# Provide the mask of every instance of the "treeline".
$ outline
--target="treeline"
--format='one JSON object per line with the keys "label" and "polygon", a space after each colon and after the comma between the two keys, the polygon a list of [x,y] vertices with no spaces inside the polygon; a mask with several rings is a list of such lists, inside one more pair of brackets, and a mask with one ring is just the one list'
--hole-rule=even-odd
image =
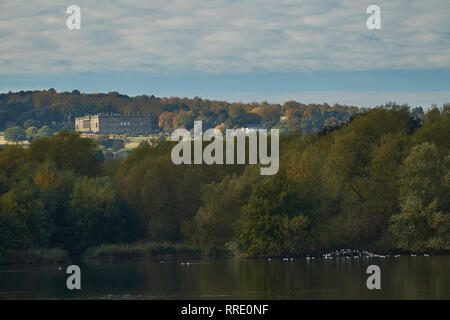
{"label": "treeline", "polygon": [[[90,114],[104,113],[139,114],[149,114],[153,116],[155,129],[170,133],[177,128],[192,128],[194,120],[202,120],[204,127],[213,127],[220,126],[230,128],[258,125],[268,128],[278,128],[285,133],[296,131],[309,132],[319,132],[323,127],[335,126],[345,122],[353,115],[365,110],[354,106],[319,104],[304,104],[293,101],[288,101],[283,104],[255,103],[231,103],[223,101],[215,101],[196,97],[192,99],[184,98],[160,98],[153,96],[144,96],[131,97],[114,92],[106,94],[81,94],[78,90],[58,93],[53,89],[38,91],[22,91],[15,93],[0,94],[0,130],[5,130],[13,127],[16,133],[21,129],[23,134],[14,136],[24,139],[36,135],[30,132],[24,133],[25,130],[31,131],[38,130],[45,126],[56,132],[65,129],[74,130],[74,117]],[[419,108],[417,112],[424,112]],[[31,127],[36,129],[27,129]]]}
{"label": "treeline", "polygon": [[73,132],[63,131],[52,137],[42,137],[34,139],[28,148],[12,145],[4,146],[0,151],[0,253],[4,258],[30,248],[62,248],[73,254],[80,254],[88,248],[103,244],[128,243],[139,241],[185,243],[198,245],[206,250],[225,246],[237,253],[252,256],[281,256],[289,254],[303,254],[344,247],[383,251],[437,252],[450,250],[450,105],[430,109],[421,121],[407,106],[386,105],[352,117],[345,125],[325,129],[318,134],[303,135],[299,132],[280,136],[280,170],[276,176],[261,176],[256,165],[174,165],[169,157],[174,143],[162,140],[153,144],[141,143],[124,161],[104,159],[96,143]]}

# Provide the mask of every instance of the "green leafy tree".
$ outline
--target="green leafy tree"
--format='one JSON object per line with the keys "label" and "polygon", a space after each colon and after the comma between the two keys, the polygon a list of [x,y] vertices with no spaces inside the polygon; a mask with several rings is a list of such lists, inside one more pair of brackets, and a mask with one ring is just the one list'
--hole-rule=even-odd
{"label": "green leafy tree", "polygon": [[39,121],[34,119],[29,119],[23,123],[23,128],[35,127],[39,127],[41,126]]}
{"label": "green leafy tree", "polygon": [[110,181],[108,178],[92,178],[82,177],[75,183],[69,209],[69,222],[71,226],[67,233],[67,237],[65,241],[66,247],[75,252],[80,253],[90,247],[106,243],[115,243],[126,240],[125,228],[128,226],[124,208],[117,194],[114,190]]}
{"label": "green leafy tree", "polygon": [[257,186],[251,196],[248,204],[242,208],[242,212],[239,221],[239,244],[242,251],[252,256],[280,256],[286,254],[298,254],[304,252],[308,248],[309,222],[308,218],[301,214],[298,210],[298,205],[296,197],[290,184],[285,181],[280,175]]}
{"label": "green leafy tree", "polygon": [[27,140],[31,141],[38,133],[38,129],[36,127],[32,126],[28,127],[25,131],[25,132]]}
{"label": "green leafy tree", "polygon": [[45,247],[48,245],[53,229],[51,218],[46,210],[44,203],[40,199],[39,189],[27,182],[23,182],[18,185],[0,197],[0,253],[3,252],[9,253],[16,252],[33,247]]}
{"label": "green leafy tree", "polygon": [[38,137],[51,137],[53,135],[53,131],[50,127],[46,126],[43,126],[43,127],[39,129],[36,135]]}
{"label": "green leafy tree", "polygon": [[427,114],[428,119],[424,122],[423,126],[418,129],[415,133],[413,137],[414,142],[418,144],[425,142],[431,142],[435,144],[439,151],[441,157],[445,157],[450,149],[450,130],[447,129],[450,128],[450,112],[446,111],[446,110],[450,109],[447,105],[441,110],[435,108],[431,109]]}
{"label": "green leafy tree", "polygon": [[36,160],[42,163],[49,162],[55,163],[58,169],[66,171],[72,171],[78,175],[96,176],[100,174],[101,168],[101,163],[100,152],[95,141],[91,139],[81,137],[79,133],[62,131],[54,136],[41,138],[33,140],[30,145],[29,152],[31,159]]}
{"label": "green leafy tree", "polygon": [[26,139],[25,131],[20,127],[19,126],[16,126],[9,128],[4,132],[4,136],[6,140],[17,143]]}
{"label": "green leafy tree", "polygon": [[405,250],[409,250],[417,252],[422,252],[432,249],[450,249],[450,213],[441,211],[440,205],[442,198],[448,196],[446,187],[444,185],[445,169],[439,157],[439,153],[435,145],[431,143],[425,142],[412,148],[411,152],[405,160],[401,169],[400,178],[400,189],[401,213],[392,217],[391,231],[395,238],[397,246]]}
{"label": "green leafy tree", "polygon": [[202,204],[194,218],[191,225],[186,226],[184,231],[187,238],[205,247],[223,246],[227,243],[233,241],[236,234],[236,222],[239,217],[241,207],[247,204],[254,184],[259,176],[258,168],[248,167],[242,175],[238,176],[227,176],[219,182],[204,185],[202,189]]}
{"label": "green leafy tree", "polygon": [[5,177],[10,178],[14,176],[21,167],[29,161],[28,155],[26,149],[20,146],[12,145],[7,145],[0,149],[0,173],[4,175]]}

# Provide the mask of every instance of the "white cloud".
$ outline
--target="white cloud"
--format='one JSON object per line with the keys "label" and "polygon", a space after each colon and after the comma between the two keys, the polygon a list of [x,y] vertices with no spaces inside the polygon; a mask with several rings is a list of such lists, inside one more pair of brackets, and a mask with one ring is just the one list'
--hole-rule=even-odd
{"label": "white cloud", "polygon": [[382,30],[367,30],[366,25],[366,9],[373,1],[349,0],[344,1],[328,0],[270,0],[156,0],[150,1],[100,0],[96,1],[80,0],[72,1],[81,7],[82,19],[82,31],[70,31],[65,26],[67,2],[46,0],[3,0],[0,4],[0,74],[124,71],[145,71],[171,74],[196,71],[208,73],[244,73],[257,71],[284,72],[318,70],[340,71],[365,70],[450,68],[450,34],[448,27],[450,8],[447,0],[420,0],[376,1],[381,8]]}

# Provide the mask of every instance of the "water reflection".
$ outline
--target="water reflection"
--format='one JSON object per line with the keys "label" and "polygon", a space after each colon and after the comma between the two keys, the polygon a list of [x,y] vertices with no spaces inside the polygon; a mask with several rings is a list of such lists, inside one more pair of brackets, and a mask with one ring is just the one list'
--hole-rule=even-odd
{"label": "water reflection", "polygon": [[[66,287],[66,266],[30,266],[22,267],[0,266],[0,299],[450,299],[450,277],[446,271],[450,270],[450,256],[420,257],[405,256],[397,258],[363,258],[351,259],[341,258],[329,259],[317,258],[313,260],[299,259],[285,261],[281,259],[264,260],[228,259],[216,259],[189,261],[189,265],[180,261],[112,263],[80,263],[82,274],[82,291],[69,291]],[[368,290],[366,286],[366,267],[372,264],[380,265],[381,271],[381,290]]]}

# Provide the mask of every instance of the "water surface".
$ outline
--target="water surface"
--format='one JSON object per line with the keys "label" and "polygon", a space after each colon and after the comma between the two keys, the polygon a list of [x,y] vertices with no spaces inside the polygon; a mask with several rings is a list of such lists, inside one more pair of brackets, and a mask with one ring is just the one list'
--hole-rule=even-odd
{"label": "water surface", "polygon": [[[329,260],[318,258],[308,261],[303,258],[286,261],[279,259],[263,259],[253,260],[233,258],[223,259],[209,259],[190,261],[188,266],[184,261],[163,261],[108,263],[79,263],[81,270],[81,290],[70,291],[66,287],[66,280],[68,276],[65,272],[67,265],[55,266],[0,266],[0,299],[450,299],[450,256],[412,257],[408,255],[397,258],[336,258]],[[373,264],[381,267],[381,290],[368,290],[366,286],[366,267]]]}

